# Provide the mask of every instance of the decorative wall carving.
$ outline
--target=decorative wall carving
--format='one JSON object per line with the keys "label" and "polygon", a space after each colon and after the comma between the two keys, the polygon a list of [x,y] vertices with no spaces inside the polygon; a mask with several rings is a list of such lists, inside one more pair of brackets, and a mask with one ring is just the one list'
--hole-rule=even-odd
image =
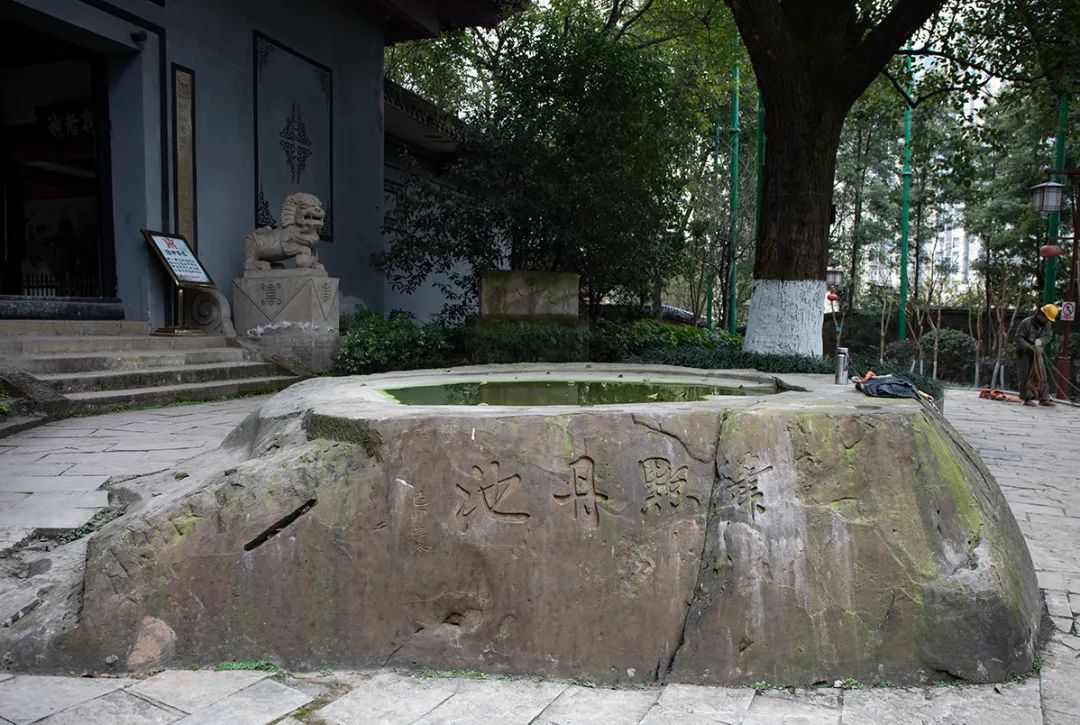
{"label": "decorative wall carving", "polygon": [[173,89],[173,139],[175,228],[177,233],[185,238],[193,252],[198,251],[197,226],[195,99],[195,77],[193,71],[173,63],[172,67]]}
{"label": "decorative wall carving", "polygon": [[288,196],[302,190],[320,197],[326,214],[320,237],[329,242],[333,237],[332,203],[333,191],[333,91],[331,70],[318,62],[256,31],[254,36],[255,154],[256,159],[255,200],[254,210],[256,227],[274,226],[271,210],[278,209]]}
{"label": "decorative wall carving", "polygon": [[228,299],[215,288],[186,288],[184,297],[185,303],[185,319],[188,325],[211,335],[217,335],[229,337],[236,337],[236,332],[233,325],[231,308]]}

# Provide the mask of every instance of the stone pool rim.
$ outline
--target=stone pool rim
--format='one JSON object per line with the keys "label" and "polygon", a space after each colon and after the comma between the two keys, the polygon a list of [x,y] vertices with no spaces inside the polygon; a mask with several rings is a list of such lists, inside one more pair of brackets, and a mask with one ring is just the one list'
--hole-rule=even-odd
{"label": "stone pool rim", "polygon": [[[746,369],[728,370],[709,370],[663,365],[600,363],[514,363],[403,371],[331,378],[319,377],[294,385],[293,389],[311,387],[313,412],[344,417],[425,417],[433,415],[471,416],[510,415],[560,415],[601,410],[610,412],[679,409],[720,409],[745,406],[798,394],[807,391],[799,381]],[[746,392],[740,395],[723,395],[703,400],[685,401],[619,403],[595,405],[572,404],[560,405],[431,405],[401,403],[386,391],[391,389],[477,382],[546,381],[583,382],[650,382],[725,387],[745,386]],[[276,396],[266,403],[274,409],[274,402],[292,400],[294,396]],[[330,395],[322,395],[326,379],[336,382]],[[269,417],[287,414],[285,410],[270,413]]]}
{"label": "stone pool rim", "polygon": [[[90,537],[78,629],[24,641],[37,667],[88,668],[115,652],[131,652],[148,623],[170,627],[178,644],[164,666],[184,666],[208,659],[279,659],[295,671],[331,666],[447,669],[469,667],[496,674],[585,677],[605,683],[656,681],[738,685],[763,680],[801,686],[848,677],[920,684],[947,672],[970,681],[1004,680],[1031,669],[1038,623],[1038,587],[1025,542],[1002,494],[976,453],[946,422],[913,400],[871,399],[824,376],[783,375],[779,383],[805,389],[772,395],[581,409],[417,408],[382,403],[371,392],[373,378],[316,378],[291,387],[267,401],[232,432],[218,461],[177,483],[170,474],[142,482],[131,512]],[[447,376],[439,370],[378,376],[383,383]],[[653,376],[654,366],[631,366]],[[333,566],[311,565],[334,556]]]}
{"label": "stone pool rim", "polygon": [[[391,387],[380,386],[376,389],[389,403],[425,407],[471,407],[488,405],[503,408],[542,407],[574,407],[603,408],[620,405],[653,405],[665,402],[703,402],[719,396],[771,395],[781,391],[775,380],[754,380],[731,376],[679,376],[664,374],[650,376],[633,373],[619,373],[614,376],[607,374],[586,377],[565,375],[560,371],[547,370],[543,375],[531,373],[505,373],[493,372],[480,376],[467,376],[432,384],[422,381],[418,385],[411,381]],[[547,402],[535,401],[517,403],[461,402],[417,402],[400,396],[402,392],[430,390],[470,385],[489,386],[496,390],[503,385],[507,391],[513,386],[549,385],[556,391],[562,386],[619,385],[697,389],[702,396],[673,400],[653,400],[647,399],[599,402]]]}

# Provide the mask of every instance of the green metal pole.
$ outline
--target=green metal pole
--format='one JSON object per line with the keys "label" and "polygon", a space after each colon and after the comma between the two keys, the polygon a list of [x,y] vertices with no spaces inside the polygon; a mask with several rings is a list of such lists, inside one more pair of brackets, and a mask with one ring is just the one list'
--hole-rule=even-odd
{"label": "green metal pole", "polygon": [[[911,148],[912,108],[909,101],[905,97],[905,128],[902,201],[901,230],[900,291],[900,297],[898,309],[898,340],[905,341],[907,333],[908,260],[910,190],[912,173],[911,166]],[[910,76],[912,70],[912,63],[911,56],[906,57],[906,68]]]}
{"label": "green metal pole", "polygon": [[733,72],[733,84],[731,109],[730,149],[731,155],[730,222],[730,244],[732,257],[728,283],[727,317],[727,329],[730,334],[736,334],[737,298],[736,292],[737,270],[735,260],[738,230],[739,153],[740,139],[739,110],[740,73],[737,60]]}
{"label": "green metal pole", "polygon": [[[1067,92],[1062,92],[1059,98],[1059,109],[1057,133],[1055,143],[1055,159],[1054,168],[1059,169],[1065,168],[1065,138],[1068,124],[1069,100]],[[1057,261],[1056,257],[1048,257],[1045,262],[1044,283],[1042,298],[1042,304],[1048,304],[1056,301]],[[1048,244],[1055,244],[1059,235],[1060,212],[1053,212],[1048,215]],[[1064,177],[1057,175],[1053,179],[1060,183],[1064,183]],[[1069,87],[1067,78],[1064,86]]]}
{"label": "green metal pole", "polygon": [[[706,326],[708,330],[713,330],[713,314],[715,287],[715,269],[712,265],[713,260],[710,259],[709,281],[707,293],[706,308]],[[714,171],[713,183],[716,184],[719,172],[720,132],[720,114],[718,110],[714,115],[713,161],[713,173]]]}

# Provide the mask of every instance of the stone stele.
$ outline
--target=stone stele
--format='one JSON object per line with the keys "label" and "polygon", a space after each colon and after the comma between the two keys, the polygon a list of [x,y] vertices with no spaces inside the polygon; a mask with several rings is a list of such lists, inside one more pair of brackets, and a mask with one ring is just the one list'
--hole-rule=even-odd
{"label": "stone stele", "polygon": [[999,488],[978,457],[946,421],[914,402],[866,398],[848,388],[789,379],[814,389],[763,395],[773,379],[746,374],[747,395],[700,402],[545,408],[403,406],[380,391],[396,385],[519,378],[714,381],[707,373],[676,368],[595,366],[515,366],[306,381],[278,394],[226,441],[243,462],[214,474],[181,498],[152,497],[91,538],[78,626],[58,638],[51,652],[59,667],[93,666],[113,654],[124,662],[151,622],[170,634],[166,666],[200,665],[223,660],[272,659],[292,668],[389,666],[476,669],[489,672],[584,678],[605,682],[771,683],[801,685],[847,677],[908,683],[953,676],[977,682],[1003,680],[1032,667],[1040,607],[1035,575],[1026,545]]}
{"label": "stone stele", "polygon": [[526,271],[490,271],[482,275],[480,309],[482,319],[486,321],[521,321],[538,320],[577,323],[579,310],[579,274],[573,273]]}

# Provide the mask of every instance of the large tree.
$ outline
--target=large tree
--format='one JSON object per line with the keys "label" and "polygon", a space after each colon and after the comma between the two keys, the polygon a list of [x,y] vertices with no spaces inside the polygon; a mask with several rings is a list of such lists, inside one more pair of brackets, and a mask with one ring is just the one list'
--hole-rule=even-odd
{"label": "large tree", "polygon": [[697,134],[680,76],[654,54],[645,52],[624,33],[608,30],[609,16],[571,6],[560,12],[536,8],[500,31],[498,55],[491,57],[484,88],[468,102],[474,104],[458,160],[435,179],[419,174],[407,183],[396,203],[397,232],[387,250],[376,258],[396,286],[408,292],[435,275],[449,277],[467,292],[475,291],[475,273],[505,265],[511,269],[578,272],[590,316],[597,316],[601,301],[612,294],[639,301],[677,272],[683,247],[681,203],[684,185],[679,162],[690,154]]}
{"label": "large tree", "polygon": [[[769,137],[762,233],[755,259],[755,292],[751,304],[746,347],[759,352],[820,353],[818,337],[835,159],[845,115],[875,77],[882,74],[916,109],[929,99],[975,93],[993,78],[1021,84],[1044,78],[1060,93],[1070,92],[1065,81],[1080,64],[1080,3],[1075,0],[842,0],[727,0],[753,63],[768,113]],[[919,55],[917,92],[909,94],[905,87],[912,80],[897,57]]]}
{"label": "large tree", "polygon": [[840,137],[848,111],[897,51],[939,8],[943,0],[897,0],[883,8],[852,0],[727,0],[750,56],[765,105],[768,142],[761,227],[754,267],[754,291],[750,305],[746,349],[757,352],[820,355],[822,351],[821,328],[835,164]]}

